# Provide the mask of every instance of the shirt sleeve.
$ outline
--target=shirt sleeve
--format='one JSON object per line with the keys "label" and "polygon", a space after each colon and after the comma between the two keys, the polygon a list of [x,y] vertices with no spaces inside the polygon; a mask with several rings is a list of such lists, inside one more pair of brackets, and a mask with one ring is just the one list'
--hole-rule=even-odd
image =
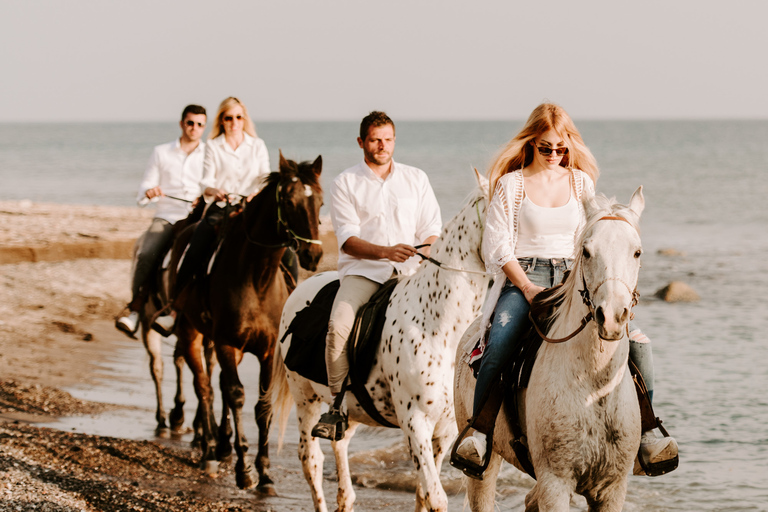
{"label": "shirt sleeve", "polygon": [[583,188],[582,195],[586,197],[593,197],[595,194],[595,187],[594,183],[587,173],[582,172],[582,178]]}
{"label": "shirt sleeve", "polygon": [[203,165],[203,174],[200,183],[201,188],[204,194],[205,189],[209,187],[214,188],[216,187],[216,174],[217,168],[215,150],[213,147],[213,142],[206,144]]}
{"label": "shirt sleeve", "polygon": [[515,250],[517,233],[512,231],[516,229],[510,218],[510,210],[508,198],[514,200],[515,194],[507,194],[504,180],[499,180],[497,184],[486,215],[486,225],[483,237],[482,249],[486,264],[486,269],[491,273],[495,274],[501,272],[504,265],[510,261],[516,261]]}
{"label": "shirt sleeve", "polygon": [[330,215],[340,251],[346,241],[353,236],[359,237],[361,232],[360,225],[360,219],[354,206],[354,203],[344,180],[340,177],[333,181],[330,193]]}
{"label": "shirt sleeve", "polygon": [[137,197],[137,202],[141,200],[146,196],[146,192],[160,184],[160,153],[159,148],[155,147],[151,156],[139,187]]}
{"label": "shirt sleeve", "polygon": [[419,210],[419,218],[416,225],[416,241],[420,243],[432,236],[440,236],[442,229],[442,221],[440,207],[428,178],[426,174],[423,174],[423,182],[421,188],[421,202]]}

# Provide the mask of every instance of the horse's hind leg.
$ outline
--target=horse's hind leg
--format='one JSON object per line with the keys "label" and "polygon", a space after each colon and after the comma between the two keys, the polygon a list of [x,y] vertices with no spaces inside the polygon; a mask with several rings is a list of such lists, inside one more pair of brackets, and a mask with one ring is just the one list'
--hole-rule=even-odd
{"label": "horse's hind leg", "polygon": [[348,456],[348,446],[359,424],[351,422],[342,440],[336,442],[332,442],[336,463],[338,484],[337,500],[338,512],[343,512],[352,511],[356,495],[353,488],[349,467]]}
{"label": "horse's hind leg", "polygon": [[467,489],[467,498],[471,512],[494,512],[495,506],[496,484],[499,471],[503,460],[501,456],[493,452],[488,466],[483,475],[483,480],[477,480],[473,478],[466,477]]}
{"label": "horse's hind leg", "polygon": [[183,408],[185,404],[185,397],[182,384],[183,370],[185,362],[184,355],[182,351],[183,346],[177,342],[174,351],[173,359],[176,375],[176,393],[174,399],[174,407],[171,411],[169,420],[171,430],[175,432],[181,432],[183,428],[184,418],[184,412]]}
{"label": "horse's hind leg", "polygon": [[156,411],[157,431],[168,428],[167,417],[163,405],[162,384],[163,372],[162,345],[161,336],[156,332],[149,328],[148,316],[146,313],[142,316],[141,327],[142,335],[142,340],[149,357],[149,368],[155,387],[157,404]]}
{"label": "horse's hind leg", "polygon": [[228,345],[217,345],[217,353],[221,369],[221,387],[224,400],[231,411],[234,424],[235,442],[235,450],[237,457],[235,469],[237,486],[241,489],[250,489],[255,485],[251,472],[252,467],[247,460],[248,444],[244,429],[242,418],[242,411],[245,400],[244,387],[239,378],[237,367],[242,358],[243,354],[240,350]]}

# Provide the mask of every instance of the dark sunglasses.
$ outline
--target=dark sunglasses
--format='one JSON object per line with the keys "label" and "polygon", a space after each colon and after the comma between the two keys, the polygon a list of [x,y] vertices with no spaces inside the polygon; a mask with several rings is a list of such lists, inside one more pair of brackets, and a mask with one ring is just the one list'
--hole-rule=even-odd
{"label": "dark sunglasses", "polygon": [[552,148],[550,147],[536,146],[541,155],[545,156],[549,156],[554,151],[557,156],[562,156],[567,155],[569,151],[569,147]]}
{"label": "dark sunglasses", "polygon": [[238,115],[234,116],[224,116],[223,119],[224,121],[231,122],[235,119],[239,120],[243,119],[243,116],[241,115]]}
{"label": "dark sunglasses", "polygon": [[205,126],[205,124],[200,122],[195,122],[191,120],[188,120],[185,122],[186,126],[193,127],[196,125],[201,128]]}

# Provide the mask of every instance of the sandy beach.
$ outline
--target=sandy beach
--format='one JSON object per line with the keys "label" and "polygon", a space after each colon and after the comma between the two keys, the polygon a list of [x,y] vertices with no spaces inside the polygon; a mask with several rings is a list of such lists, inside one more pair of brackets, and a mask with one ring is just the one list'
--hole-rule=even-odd
{"label": "sandy beach", "polygon": [[[109,355],[115,338],[113,319],[129,298],[130,253],[134,241],[148,225],[153,211],[133,208],[33,204],[27,201],[0,201],[0,510],[303,510],[311,508],[311,500],[294,450],[284,450],[279,458],[273,458],[273,470],[280,498],[261,498],[253,491],[238,491],[230,465],[222,463],[218,479],[207,478],[197,467],[195,450],[159,440],[142,441],[87,435],[36,426],[61,416],[97,415],[119,406],[76,399],[61,389],[72,386],[99,386],[98,363]],[[379,492],[375,488],[385,486],[376,468],[367,468],[361,459],[355,482],[366,485],[357,491],[359,510],[391,510],[393,505],[412,507],[413,492]],[[336,268],[336,244],[328,221],[322,234],[325,252],[320,270]],[[395,447],[386,455],[393,465],[407,459],[403,447]],[[412,486],[414,474],[399,472],[403,491]],[[334,502],[335,484],[332,477],[325,487],[329,502]],[[332,456],[325,471],[333,476]]]}

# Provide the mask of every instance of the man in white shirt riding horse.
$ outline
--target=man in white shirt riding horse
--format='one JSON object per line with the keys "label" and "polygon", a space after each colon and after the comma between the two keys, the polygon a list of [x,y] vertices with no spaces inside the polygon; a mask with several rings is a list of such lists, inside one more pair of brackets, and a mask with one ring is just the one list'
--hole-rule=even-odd
{"label": "man in white shirt riding horse", "polygon": [[[326,343],[326,363],[329,387],[334,396],[340,393],[349,369],[346,344],[357,311],[393,275],[413,273],[418,265],[417,250],[428,257],[431,244],[441,233],[441,218],[439,206],[426,174],[420,169],[395,162],[392,158],[395,145],[395,125],[384,112],[373,111],[362,120],[357,141],[364,154],[364,161],[342,172],[333,182],[330,195],[330,214],[339,249],[338,266],[340,286],[332,307]],[[333,406],[313,430],[313,435],[331,439],[334,424],[347,419]]]}
{"label": "man in white shirt riding horse", "polygon": [[187,217],[191,210],[192,201],[201,195],[202,191],[203,164],[205,152],[205,143],[201,141],[207,120],[205,107],[189,104],[183,111],[179,125],[182,133],[179,139],[155,147],[139,188],[137,199],[140,203],[150,200],[157,200],[157,212],[138,249],[132,282],[132,299],[128,306],[129,313],[116,321],[116,327],[130,337],[134,337],[139,325],[140,313],[146,299],[146,295],[143,290],[147,281],[156,267],[160,258],[171,242],[174,224]]}

